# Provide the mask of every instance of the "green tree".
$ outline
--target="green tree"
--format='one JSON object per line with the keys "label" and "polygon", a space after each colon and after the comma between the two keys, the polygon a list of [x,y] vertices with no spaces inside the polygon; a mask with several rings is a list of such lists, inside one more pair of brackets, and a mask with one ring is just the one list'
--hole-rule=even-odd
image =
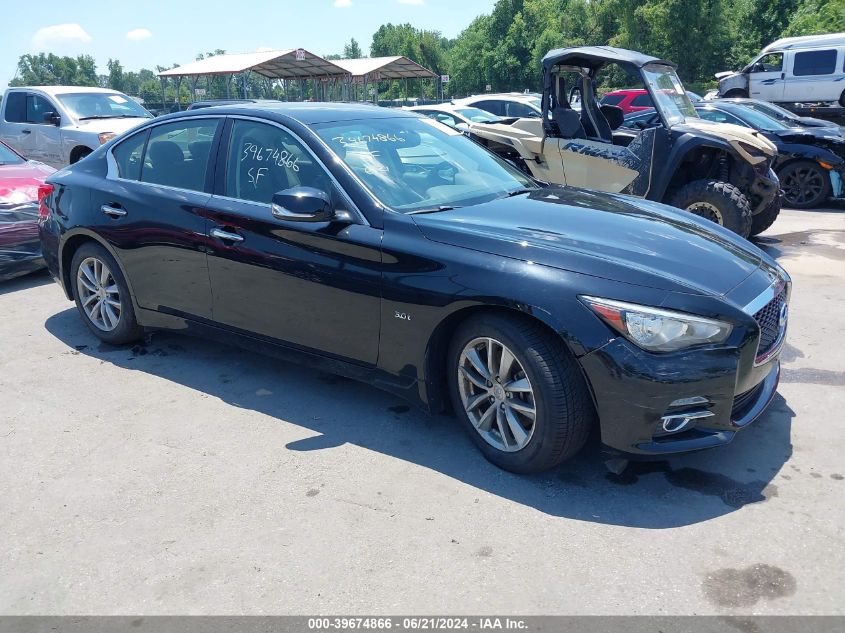
{"label": "green tree", "polygon": [[354,37],[353,37],[348,44],[345,45],[343,49],[343,58],[348,59],[356,59],[364,57],[363,53],[359,44]]}
{"label": "green tree", "polygon": [[845,0],[804,0],[790,18],[789,22],[783,33],[785,36],[806,35],[841,32],[845,31]]}
{"label": "green tree", "polygon": [[108,71],[108,88],[122,92],[126,91],[124,72],[121,63],[117,60],[109,59],[107,63]]}

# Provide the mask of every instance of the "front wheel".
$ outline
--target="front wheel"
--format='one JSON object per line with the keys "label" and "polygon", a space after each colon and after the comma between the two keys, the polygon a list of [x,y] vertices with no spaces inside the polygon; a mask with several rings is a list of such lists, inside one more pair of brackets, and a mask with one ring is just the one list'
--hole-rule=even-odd
{"label": "front wheel", "polygon": [[748,98],[748,92],[742,89],[732,89],[727,92],[724,96],[724,98]]}
{"label": "front wheel", "polygon": [[780,212],[782,204],[780,196],[776,196],[769,206],[759,213],[753,216],[750,236],[756,236],[768,229],[776,220]]}
{"label": "front wheel", "polygon": [[506,470],[518,473],[532,473],[549,469],[577,453],[586,442],[595,415],[585,381],[578,367],[561,340],[546,331],[541,325],[526,318],[488,314],[469,319],[458,328],[450,344],[448,375],[453,405],[458,416],[464,423],[473,441],[489,461]]}
{"label": "front wheel", "polygon": [[85,243],[74,253],[71,264],[71,276],[74,299],[78,309],[86,325],[92,333],[104,342],[117,345],[137,341],[143,336],[143,330],[137,323],[128,287],[116,261],[106,249],[96,243]]}
{"label": "front wheel", "polygon": [[669,204],[692,213],[721,225],[744,237],[748,237],[750,233],[752,224],[752,213],[748,200],[739,188],[726,182],[711,180],[698,180],[687,184],[675,192],[669,200]]}
{"label": "front wheel", "polygon": [[806,209],[821,205],[831,194],[831,185],[830,178],[826,170],[816,163],[811,161],[798,161],[786,165],[777,173],[784,192],[784,201],[786,206],[799,209]]}

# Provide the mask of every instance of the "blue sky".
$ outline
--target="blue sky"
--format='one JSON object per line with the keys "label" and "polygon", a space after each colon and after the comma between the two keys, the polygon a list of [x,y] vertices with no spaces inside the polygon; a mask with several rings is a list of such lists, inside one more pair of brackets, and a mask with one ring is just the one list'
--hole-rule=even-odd
{"label": "blue sky", "polygon": [[5,11],[0,24],[0,90],[14,76],[19,55],[42,51],[65,55],[92,54],[96,60],[99,74],[107,73],[106,62],[110,57],[119,59],[127,70],[188,63],[200,52],[220,48],[230,52],[247,52],[262,48],[281,49],[302,47],[318,55],[342,52],[343,44],[355,37],[366,54],[373,34],[381,24],[409,22],[418,28],[438,30],[448,37],[454,37],[478,15],[492,11],[494,0],[299,0],[203,0],[143,1],[110,0],[37,0],[14,11]]}

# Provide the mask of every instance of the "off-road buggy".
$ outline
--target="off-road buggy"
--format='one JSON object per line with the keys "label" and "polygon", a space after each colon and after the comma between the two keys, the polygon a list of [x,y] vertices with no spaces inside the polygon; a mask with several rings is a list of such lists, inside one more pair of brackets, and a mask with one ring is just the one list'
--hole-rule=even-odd
{"label": "off-road buggy", "polygon": [[[743,236],[756,235],[770,226],[778,215],[781,202],[778,179],[771,167],[777,148],[754,130],[700,120],[675,71],[675,64],[629,50],[609,47],[579,47],[553,50],[542,61],[543,80],[542,117],[522,118],[470,126],[469,135],[540,181],[632,195],[670,204],[717,222]],[[598,104],[594,90],[597,75],[607,64],[615,64],[629,75],[639,76],[652,98],[660,124],[640,130],[620,129],[624,119],[619,107]],[[568,96],[578,91],[581,99],[580,111],[572,109]]]}

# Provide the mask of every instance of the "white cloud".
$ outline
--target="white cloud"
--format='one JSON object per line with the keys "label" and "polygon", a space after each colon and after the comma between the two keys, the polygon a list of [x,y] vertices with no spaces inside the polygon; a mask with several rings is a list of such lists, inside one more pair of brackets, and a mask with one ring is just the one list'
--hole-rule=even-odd
{"label": "white cloud", "polygon": [[126,39],[134,41],[139,41],[151,38],[153,34],[149,29],[143,28],[138,28],[130,31],[126,33]]}
{"label": "white cloud", "polygon": [[344,8],[352,6],[352,0],[334,0],[333,6],[339,8]]}
{"label": "white cloud", "polygon": [[92,38],[79,24],[73,23],[53,25],[41,28],[33,35],[32,42],[36,48],[46,48],[51,46],[70,42],[85,43],[90,42]]}
{"label": "white cloud", "polygon": [[401,4],[410,5],[422,5],[424,4],[424,0],[399,0],[397,1]]}

